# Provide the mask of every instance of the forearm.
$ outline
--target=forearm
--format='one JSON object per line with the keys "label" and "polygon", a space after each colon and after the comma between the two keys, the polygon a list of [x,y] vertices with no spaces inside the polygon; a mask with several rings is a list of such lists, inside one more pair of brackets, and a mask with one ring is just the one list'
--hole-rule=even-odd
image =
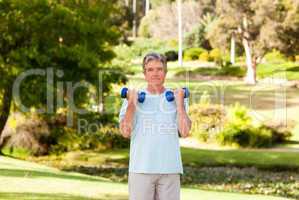
{"label": "forearm", "polygon": [[191,129],[192,123],[186,112],[184,108],[184,105],[181,105],[177,107],[178,123],[178,129],[180,133],[180,135],[184,138],[189,136],[190,135],[190,131]]}
{"label": "forearm", "polygon": [[121,121],[120,126],[120,131],[123,136],[123,137],[128,138],[130,137],[132,129],[133,129],[133,122],[136,108],[135,105],[131,104],[128,104],[128,106],[124,117]]}

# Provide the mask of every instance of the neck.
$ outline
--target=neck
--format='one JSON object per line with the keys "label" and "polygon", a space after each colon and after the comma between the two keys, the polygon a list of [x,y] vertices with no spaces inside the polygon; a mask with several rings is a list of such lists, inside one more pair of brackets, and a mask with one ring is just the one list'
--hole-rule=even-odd
{"label": "neck", "polygon": [[148,85],[147,87],[147,91],[148,91],[153,94],[160,94],[164,92],[165,88],[163,85]]}

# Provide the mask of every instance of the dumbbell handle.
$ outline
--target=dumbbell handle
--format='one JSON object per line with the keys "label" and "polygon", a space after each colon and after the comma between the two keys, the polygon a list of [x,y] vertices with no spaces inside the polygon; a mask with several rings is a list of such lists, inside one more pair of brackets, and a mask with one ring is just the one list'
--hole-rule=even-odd
{"label": "dumbbell handle", "polygon": [[[139,92],[138,95],[138,102],[143,103],[144,102],[146,93],[144,92]],[[121,89],[121,98],[127,98],[128,90],[129,89],[125,87]]]}

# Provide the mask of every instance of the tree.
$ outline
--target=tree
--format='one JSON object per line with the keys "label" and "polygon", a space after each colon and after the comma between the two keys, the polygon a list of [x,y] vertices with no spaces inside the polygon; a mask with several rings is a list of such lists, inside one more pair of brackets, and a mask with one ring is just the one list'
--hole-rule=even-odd
{"label": "tree", "polygon": [[235,33],[236,39],[244,48],[246,57],[247,73],[244,81],[249,84],[256,84],[256,69],[257,65],[265,54],[268,51],[274,48],[284,48],[287,44],[278,38],[288,35],[287,31],[276,31],[282,26],[289,11],[286,4],[287,1],[274,0],[242,0],[238,1],[234,0],[217,0],[217,13],[219,18],[213,29],[209,34],[211,43],[219,47],[224,47],[226,48],[232,35]]}
{"label": "tree", "polygon": [[[114,5],[114,1],[107,0],[81,1],[69,0],[71,1],[39,0],[1,0],[0,5],[0,71],[1,75],[0,86],[0,96],[2,93],[2,102],[0,102],[0,136],[8,118],[10,109],[13,102],[17,109],[19,105],[13,101],[12,91],[12,87],[15,80],[21,73],[34,69],[45,69],[52,68],[55,74],[60,71],[63,72],[63,76],[55,77],[55,81],[59,81],[63,82],[68,81],[72,83],[81,82],[88,82],[95,87],[99,87],[98,74],[99,71],[109,69],[107,65],[114,56],[111,46],[117,43],[120,35],[117,26],[113,25],[113,15],[118,12]],[[22,83],[20,88],[22,101],[27,107],[40,108],[47,108],[47,111],[55,113],[59,106],[54,103],[51,107],[47,107],[47,87],[56,94],[59,89],[56,84],[49,85],[42,76],[31,76]],[[108,93],[111,89],[111,84],[125,81],[125,77],[110,70],[103,73],[103,92]],[[79,88],[74,95],[75,102],[83,108],[88,99],[89,92],[84,88]],[[115,70],[121,72],[121,68]]]}

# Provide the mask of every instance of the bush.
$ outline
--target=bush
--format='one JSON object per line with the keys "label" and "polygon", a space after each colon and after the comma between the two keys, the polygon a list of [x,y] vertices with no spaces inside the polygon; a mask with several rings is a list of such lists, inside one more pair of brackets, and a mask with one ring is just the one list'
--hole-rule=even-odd
{"label": "bush", "polygon": [[166,54],[165,55],[167,59],[167,61],[177,61],[178,59],[178,52],[176,51],[168,51],[164,53]]}
{"label": "bush", "polygon": [[287,59],[283,54],[278,51],[274,49],[275,50],[273,50],[265,55],[264,57],[266,61],[266,62],[273,63],[282,63],[287,61]]}
{"label": "bush", "polygon": [[[189,71],[190,75],[190,77],[198,75],[205,76],[226,76],[243,77],[246,73],[246,69],[242,67],[234,66],[229,66],[231,65],[224,67],[220,68],[216,67],[201,67],[191,71]],[[186,74],[186,70],[182,70],[175,73],[174,76],[181,76]]]}
{"label": "bush", "polygon": [[229,145],[241,147],[269,147],[275,144],[280,143],[286,140],[290,136],[290,132],[280,129],[276,127],[272,127],[262,124],[263,125],[254,126],[251,117],[249,116],[247,108],[237,103],[229,109],[227,117],[226,122],[222,131],[218,134],[216,138],[218,142],[222,145]]}
{"label": "bush", "polygon": [[186,49],[184,52],[184,60],[188,60],[186,61],[193,60],[198,60],[200,55],[201,54],[205,52],[206,52],[206,50],[201,48],[188,48],[190,49]]}
{"label": "bush", "polygon": [[190,112],[190,117],[192,121],[192,125],[191,132],[192,136],[193,136],[201,141],[206,142],[214,142],[215,136],[219,131],[223,125],[225,117],[225,113],[224,108],[218,105],[214,105],[210,104],[211,99],[210,98],[209,94],[205,91],[204,91],[200,99],[200,103],[191,105],[189,110]]}
{"label": "bush", "polygon": [[146,54],[150,52],[155,52],[163,54],[163,53],[174,49],[170,47],[167,42],[156,39],[150,38],[136,38],[130,48],[130,50],[134,58],[138,57],[142,57]]}
{"label": "bush", "polygon": [[271,130],[264,128],[253,127],[249,125],[250,126],[245,126],[239,127],[232,123],[228,123],[230,124],[226,125],[223,131],[217,135],[217,141],[222,145],[229,145],[241,147],[268,147],[272,146],[272,134]]}
{"label": "bush", "polygon": [[210,61],[209,53],[208,52],[204,52],[200,54],[199,60],[204,61]]}
{"label": "bush", "polygon": [[216,48],[212,49],[214,50],[211,50],[209,54],[212,61],[214,61],[216,63],[221,63],[222,57],[222,55],[220,49]]}
{"label": "bush", "polygon": [[241,77],[245,76],[246,72],[246,69],[244,67],[232,66],[230,65],[232,64],[226,64],[228,65],[221,67],[223,68],[220,68],[218,75],[223,76],[228,76]]}
{"label": "bush", "polygon": [[55,120],[51,120],[50,124],[51,130],[50,141],[49,139],[50,147],[50,153],[59,154],[70,151],[81,150],[85,150],[89,149],[98,150],[120,148],[125,148],[129,146],[129,142],[128,139],[123,138],[119,131],[119,129],[117,126],[117,120],[113,114],[103,114],[87,113],[89,114],[84,114],[74,117],[77,119],[73,120],[78,123],[73,125],[75,127],[66,127],[65,124],[57,124]]}

